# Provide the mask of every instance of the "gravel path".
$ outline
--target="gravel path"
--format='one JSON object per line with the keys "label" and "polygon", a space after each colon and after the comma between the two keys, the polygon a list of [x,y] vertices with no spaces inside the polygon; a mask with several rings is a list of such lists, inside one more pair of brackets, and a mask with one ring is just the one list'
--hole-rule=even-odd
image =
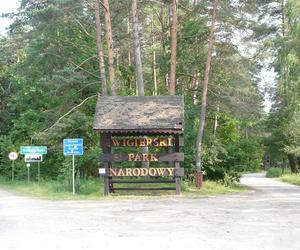
{"label": "gravel path", "polygon": [[250,187],[251,191],[245,193],[215,197],[191,199],[187,198],[171,198],[147,200],[132,200],[72,201],[49,201],[33,199],[15,195],[0,189],[0,250],[50,250],[119,249],[123,250],[148,249],[205,249],[209,250],[218,249],[227,250],[267,249],[274,250],[279,249],[300,250],[300,188],[263,177],[263,174],[250,174],[244,176],[240,182]]}

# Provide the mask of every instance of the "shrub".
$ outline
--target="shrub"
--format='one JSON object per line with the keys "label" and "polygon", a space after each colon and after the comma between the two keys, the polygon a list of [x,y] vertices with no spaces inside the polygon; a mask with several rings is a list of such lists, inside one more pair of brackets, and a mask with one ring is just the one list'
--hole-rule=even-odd
{"label": "shrub", "polygon": [[282,170],[281,168],[277,168],[274,167],[270,168],[267,170],[266,177],[271,178],[280,177],[282,174]]}

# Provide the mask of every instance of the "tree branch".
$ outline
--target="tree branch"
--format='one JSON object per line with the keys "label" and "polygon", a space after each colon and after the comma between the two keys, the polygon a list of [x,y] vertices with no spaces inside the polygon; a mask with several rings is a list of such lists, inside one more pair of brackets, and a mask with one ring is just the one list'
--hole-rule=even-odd
{"label": "tree branch", "polygon": [[95,58],[98,56],[94,55],[90,57],[81,62],[78,66],[75,67],[75,70],[79,68],[84,64],[91,59]]}
{"label": "tree branch", "polygon": [[79,24],[79,25],[86,35],[94,39],[96,38],[96,37],[90,34],[85,28],[81,22],[72,15],[71,16],[75,22]]}
{"label": "tree branch", "polygon": [[99,95],[97,94],[90,96],[85,99],[79,104],[72,108],[66,113],[62,116],[52,125],[48,128],[42,131],[41,133],[45,133],[46,132],[55,126],[65,117],[71,113],[76,109],[81,106],[88,100],[97,96]]}

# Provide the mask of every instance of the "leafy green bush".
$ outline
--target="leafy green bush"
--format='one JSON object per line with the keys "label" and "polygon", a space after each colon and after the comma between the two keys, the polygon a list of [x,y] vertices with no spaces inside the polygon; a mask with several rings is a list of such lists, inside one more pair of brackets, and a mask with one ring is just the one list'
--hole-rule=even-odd
{"label": "leafy green bush", "polygon": [[228,172],[225,172],[225,174],[222,183],[223,181],[224,186],[229,187],[239,182],[241,175],[240,173],[232,171]]}
{"label": "leafy green bush", "polygon": [[273,167],[271,168],[270,168],[267,170],[266,177],[271,178],[280,177],[282,174],[282,169]]}

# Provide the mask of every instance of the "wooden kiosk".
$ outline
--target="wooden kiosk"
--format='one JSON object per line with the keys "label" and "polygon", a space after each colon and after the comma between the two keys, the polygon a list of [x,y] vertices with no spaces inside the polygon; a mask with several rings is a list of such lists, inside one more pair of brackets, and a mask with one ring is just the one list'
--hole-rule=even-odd
{"label": "wooden kiosk", "polygon": [[[182,96],[114,96],[105,97],[99,96],[96,107],[93,129],[100,133],[100,144],[102,151],[102,165],[99,171],[104,177],[104,195],[120,190],[176,190],[176,194],[180,194],[181,190],[180,186],[181,182],[181,178],[184,174],[184,169],[180,167],[180,162],[184,160],[184,154],[180,152],[180,148],[183,144],[184,120],[184,100]],[[133,183],[175,183],[175,187],[140,188],[133,188],[129,185]],[[133,167],[114,167],[121,162],[132,163]],[[126,153],[116,153],[117,148],[122,148],[127,147]],[[118,183],[126,183],[130,187],[122,188],[116,187]],[[148,162],[149,166],[141,166],[143,162]]]}

